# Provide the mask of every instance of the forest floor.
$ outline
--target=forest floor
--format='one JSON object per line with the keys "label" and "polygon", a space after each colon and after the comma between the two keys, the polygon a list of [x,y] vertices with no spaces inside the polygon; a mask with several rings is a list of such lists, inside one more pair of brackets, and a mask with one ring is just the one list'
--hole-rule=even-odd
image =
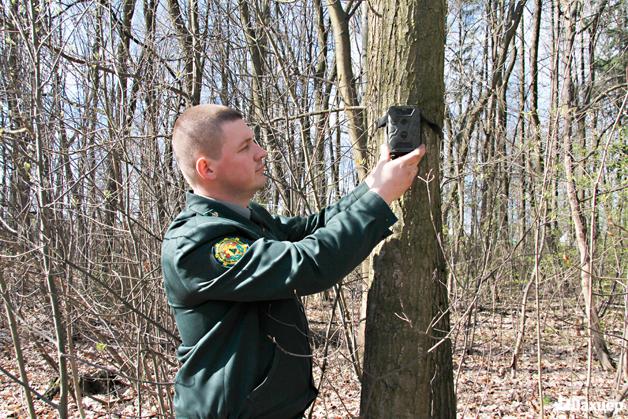
{"label": "forest floor", "polygon": [[[462,418],[538,418],[540,411],[538,388],[538,364],[536,336],[536,313],[529,309],[526,326],[527,334],[516,374],[512,374],[510,367],[515,339],[515,330],[518,323],[518,312],[511,308],[478,312],[475,321],[474,343],[470,350],[463,351],[464,333],[455,333],[454,364],[454,374],[457,402],[457,417]],[[583,325],[583,312],[573,300],[571,305],[555,305],[541,315],[541,357],[544,409],[545,417],[558,418],[586,418],[588,340]],[[326,375],[330,377],[322,386],[313,417],[324,418],[341,418],[357,416],[359,409],[360,385],[344,359],[333,358]],[[589,394],[590,417],[628,417],[628,401],[616,402],[619,393],[616,389],[616,373],[603,371],[598,362],[593,361],[591,375],[591,384]],[[622,334],[623,313],[609,311],[604,319],[609,347],[617,360]],[[460,319],[453,319],[453,330]]]}
{"label": "forest floor", "polygon": [[[506,417],[515,418],[538,417],[539,409],[535,313],[530,311],[528,318],[527,336],[516,376],[512,375],[509,367],[515,339],[514,330],[519,318],[515,310],[478,311],[475,321],[474,345],[463,354],[463,333],[455,333],[454,372],[456,386],[458,418],[483,418]],[[565,307],[553,306],[541,316],[541,359],[545,417],[579,418],[587,416],[583,405],[587,395],[587,339],[582,323],[582,311],[574,305]],[[312,418],[349,418],[357,416],[359,410],[360,384],[339,338],[329,349],[325,379],[312,412]],[[134,389],[120,384],[119,391],[111,395],[99,394],[83,400],[86,417],[130,418],[135,417],[159,417],[158,402],[151,400],[138,398]],[[598,363],[594,361],[590,389],[591,417],[602,417],[614,407],[614,417],[628,417],[628,402],[615,402],[617,395],[615,373],[601,371]],[[23,347],[30,379],[34,388],[42,394],[48,388],[52,372],[32,341],[24,341]],[[0,371],[0,418],[27,417],[19,387]],[[621,312],[608,312],[604,320],[611,350],[617,360],[622,323]],[[17,375],[17,369],[10,337],[6,330],[0,330],[0,367]],[[308,307],[310,325],[314,332],[323,336],[330,310],[326,305],[315,304]],[[40,401],[36,401],[37,417],[56,417],[54,410]],[[80,350],[85,359],[95,359],[101,355],[95,347]],[[315,347],[315,365],[321,365],[322,345]],[[75,404],[71,404],[71,417],[79,417]],[[320,369],[316,368],[315,382],[319,383]],[[452,324],[456,325],[457,319],[453,319]]]}

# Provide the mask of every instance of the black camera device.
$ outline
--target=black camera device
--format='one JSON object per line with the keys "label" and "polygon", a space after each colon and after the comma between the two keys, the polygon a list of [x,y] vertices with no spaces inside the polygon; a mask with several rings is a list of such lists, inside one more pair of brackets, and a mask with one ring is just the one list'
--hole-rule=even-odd
{"label": "black camera device", "polygon": [[417,106],[404,105],[400,106],[391,106],[383,117],[377,120],[377,128],[387,127],[387,138],[391,157],[393,159],[406,154],[419,147],[423,142],[421,131],[421,126],[422,120],[421,113]]}

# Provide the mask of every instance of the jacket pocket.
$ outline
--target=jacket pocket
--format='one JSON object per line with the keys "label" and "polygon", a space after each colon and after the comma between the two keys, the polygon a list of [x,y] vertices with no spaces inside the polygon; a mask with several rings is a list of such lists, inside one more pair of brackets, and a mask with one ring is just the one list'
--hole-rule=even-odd
{"label": "jacket pocket", "polygon": [[277,391],[281,395],[281,390],[285,384],[282,376],[285,372],[285,368],[283,360],[284,355],[281,350],[275,347],[271,366],[266,376],[260,384],[249,394],[248,398],[251,404],[255,406],[256,409],[264,410],[272,407],[277,398]]}
{"label": "jacket pocket", "polygon": [[275,347],[272,361],[268,373],[261,383],[249,394],[246,413],[243,417],[261,419],[274,419],[295,417],[306,409],[316,395],[316,391],[312,387],[309,365],[310,360],[284,352],[280,347]]}

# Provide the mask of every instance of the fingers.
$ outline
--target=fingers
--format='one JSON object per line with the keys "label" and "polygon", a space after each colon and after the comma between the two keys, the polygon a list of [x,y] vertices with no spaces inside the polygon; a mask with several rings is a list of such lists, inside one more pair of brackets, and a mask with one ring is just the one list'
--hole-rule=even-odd
{"label": "fingers", "polygon": [[397,161],[402,165],[414,165],[418,164],[425,154],[426,152],[425,145],[422,145],[417,148],[411,152],[405,155],[398,158]]}
{"label": "fingers", "polygon": [[385,142],[383,142],[380,147],[380,161],[386,161],[390,160],[390,153],[388,144]]}

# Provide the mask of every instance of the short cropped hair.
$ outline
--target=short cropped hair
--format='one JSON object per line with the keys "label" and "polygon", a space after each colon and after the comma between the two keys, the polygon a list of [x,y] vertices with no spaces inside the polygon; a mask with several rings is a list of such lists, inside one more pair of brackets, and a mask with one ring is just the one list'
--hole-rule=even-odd
{"label": "short cropped hair", "polygon": [[243,115],[239,111],[222,105],[206,104],[191,107],[184,111],[175,122],[172,135],[172,145],[175,158],[184,177],[192,187],[196,178],[196,161],[201,155],[216,159],[220,158],[222,150],[223,136],[222,127],[225,123],[243,119]]}

